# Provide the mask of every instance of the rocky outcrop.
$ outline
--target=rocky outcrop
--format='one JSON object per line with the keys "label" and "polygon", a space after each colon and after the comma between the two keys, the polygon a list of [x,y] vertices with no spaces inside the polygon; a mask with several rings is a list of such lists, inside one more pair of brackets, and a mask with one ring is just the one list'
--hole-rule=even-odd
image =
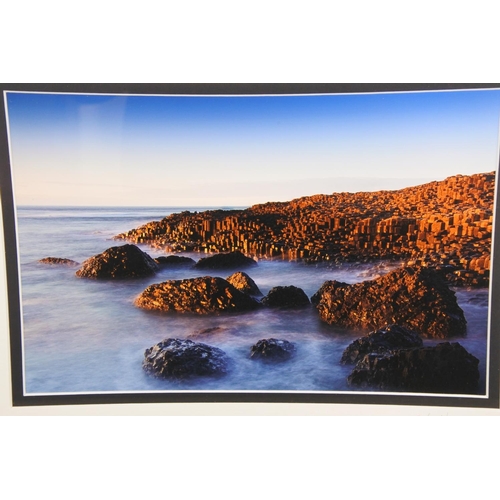
{"label": "rocky outcrop", "polygon": [[281,340],[272,338],[259,340],[255,345],[252,345],[250,357],[253,359],[261,359],[266,361],[279,362],[288,360],[295,353],[296,349],[294,344],[286,340]]}
{"label": "rocky outcrop", "polygon": [[495,179],[495,172],[467,176],[458,175],[439,181],[392,191],[321,194],[299,198],[286,202],[271,202],[252,206],[244,210],[215,210],[172,214],[159,221],[153,221],[115,237],[136,243],[144,243],[170,251],[226,252],[237,250],[251,256],[311,262],[355,262],[385,259],[412,261],[411,266],[450,266],[450,280],[455,284],[481,286],[488,282],[489,277]]}
{"label": "rocky outcrop", "polygon": [[261,303],[267,307],[291,309],[304,307],[310,304],[309,299],[302,289],[291,285],[292,286],[279,286],[272,288],[266,296],[262,299]]}
{"label": "rocky outcrop", "polygon": [[234,273],[230,276],[226,278],[228,282],[232,284],[235,288],[249,295],[254,296],[261,296],[262,293],[252,278],[251,278],[245,273],[240,271]]}
{"label": "rocky outcrop", "polygon": [[463,311],[458,305],[455,294],[447,285],[440,274],[430,269],[421,269],[405,268],[394,271],[374,280],[351,285],[336,281],[327,281],[312,298],[322,320],[329,324],[355,329],[374,330],[388,324],[398,324],[416,332],[425,337],[442,338],[453,336],[466,336],[466,321]]}
{"label": "rocky outcrop", "polygon": [[135,278],[139,278],[154,275],[158,270],[158,266],[152,258],[147,254],[134,245],[127,244],[122,246],[112,247],[97,255],[83,262],[82,267],[75,273],[79,277],[98,279]]}
{"label": "rocky outcrop", "polygon": [[256,261],[246,256],[242,253],[238,251],[216,254],[212,256],[200,259],[194,266],[198,269],[230,269],[245,268],[257,265]]}
{"label": "rocky outcrop", "polygon": [[232,285],[222,278],[208,276],[197,278],[178,280],[173,280],[151,285],[144,290],[135,301],[136,306],[146,309],[170,312],[186,312],[198,314],[206,314],[224,312],[236,312],[249,311],[259,307],[259,303],[251,297],[238,290]]}
{"label": "rocky outcrop", "polygon": [[148,373],[156,377],[165,378],[183,379],[198,376],[214,376],[223,375],[227,372],[229,359],[221,349],[201,343],[197,343],[187,339],[181,339],[169,338],[153,346],[145,351],[143,365],[143,369]]}
{"label": "rocky outcrop", "polygon": [[460,394],[477,394],[479,378],[479,360],[466,351],[459,343],[452,343],[446,342],[433,347],[424,347],[397,351],[392,353],[378,354],[374,353],[365,355],[358,363],[348,379],[348,384],[353,386],[375,388],[382,390],[391,390],[427,393]]}
{"label": "rocky outcrop", "polygon": [[80,264],[79,263],[73,260],[64,258],[51,257],[48,257],[41,259],[37,262],[44,264],[55,265],[73,266],[77,266]]}
{"label": "rocky outcrop", "polygon": [[196,263],[194,259],[188,257],[173,255],[168,256],[161,256],[154,259],[156,263],[162,267],[192,267]]}
{"label": "rocky outcrop", "polygon": [[418,334],[412,331],[398,325],[389,325],[374,332],[353,342],[344,350],[341,360],[341,364],[354,364],[361,360],[366,354],[373,353],[380,354],[393,352],[397,350],[421,347],[423,344],[422,340]]}

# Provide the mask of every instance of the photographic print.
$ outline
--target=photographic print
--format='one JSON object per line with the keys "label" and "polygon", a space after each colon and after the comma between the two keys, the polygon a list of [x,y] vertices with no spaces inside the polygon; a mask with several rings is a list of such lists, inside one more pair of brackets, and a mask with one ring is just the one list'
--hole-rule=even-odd
{"label": "photographic print", "polygon": [[113,89],[66,91],[3,89],[8,150],[2,182],[4,226],[16,239],[6,237],[15,405],[88,402],[253,401],[337,402],[483,406],[498,405],[498,338],[492,315],[496,175],[499,158],[500,89],[488,88],[381,91],[247,93],[229,85],[230,92],[129,92]]}

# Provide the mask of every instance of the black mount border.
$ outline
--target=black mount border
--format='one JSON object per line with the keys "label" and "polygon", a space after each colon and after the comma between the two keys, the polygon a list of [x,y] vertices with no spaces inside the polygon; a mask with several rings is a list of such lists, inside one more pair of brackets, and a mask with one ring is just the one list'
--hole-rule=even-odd
{"label": "black mount border", "polygon": [[[241,94],[291,94],[431,91],[500,88],[500,84],[450,83],[429,83],[407,84],[396,83],[288,84],[278,83],[255,84],[187,83],[183,84],[103,83],[96,84],[60,83],[1,84],[0,115],[0,194],[2,206],[5,247],[9,324],[10,341],[12,406],[45,406],[103,404],[166,403],[279,403],[354,404],[453,407],[484,408],[500,408],[500,309],[493,306],[500,303],[500,279],[494,279],[500,272],[500,256],[492,255],[490,324],[489,381],[489,398],[439,396],[370,394],[272,393],[207,392],[185,393],[172,392],[160,393],[116,393],[61,395],[23,395],[23,388],[20,289],[19,285],[16,226],[3,91],[135,94],[214,94],[236,95]],[[496,227],[492,240],[493,249],[500,249],[500,228]],[[495,204],[495,225],[500,219],[500,203]]]}

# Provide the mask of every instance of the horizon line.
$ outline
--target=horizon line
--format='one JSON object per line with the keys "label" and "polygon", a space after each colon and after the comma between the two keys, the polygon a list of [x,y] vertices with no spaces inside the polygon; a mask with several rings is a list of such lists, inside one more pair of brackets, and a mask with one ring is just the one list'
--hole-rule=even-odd
{"label": "horizon line", "polygon": [[475,175],[483,175],[492,174],[496,176],[497,170],[486,171],[469,174],[463,174],[457,173],[438,180],[434,179],[417,184],[411,184],[402,188],[394,189],[382,189],[358,191],[336,191],[329,193],[322,192],[308,195],[304,195],[286,200],[271,200],[241,205],[237,204],[211,205],[206,205],[202,204],[196,205],[142,205],[138,204],[132,205],[128,204],[110,205],[103,204],[91,205],[87,204],[75,205],[70,205],[53,203],[43,204],[15,204],[15,208],[33,208],[37,207],[50,208],[129,208],[158,209],[172,208],[179,209],[193,209],[236,210],[245,209],[259,205],[264,205],[268,203],[287,203],[304,198],[311,198],[317,196],[329,196],[346,193],[352,194],[386,192],[396,192],[411,188],[424,186],[436,182],[443,182],[449,178],[458,177],[471,177]]}

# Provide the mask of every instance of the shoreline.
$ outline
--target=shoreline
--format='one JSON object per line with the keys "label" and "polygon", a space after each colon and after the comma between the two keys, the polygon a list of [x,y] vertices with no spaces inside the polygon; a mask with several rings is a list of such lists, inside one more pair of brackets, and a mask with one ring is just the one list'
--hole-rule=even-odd
{"label": "shoreline", "polygon": [[[179,223],[171,228],[180,239],[175,242],[186,246],[186,250],[201,257],[210,254],[225,253],[227,247],[219,248],[203,246],[204,238],[195,239],[203,234],[199,232],[206,231],[205,236],[214,243],[220,235],[235,243],[230,249],[239,250],[247,242],[262,236],[262,241],[266,241],[266,231],[269,231],[272,237],[268,242],[272,251],[265,252],[260,256],[259,261],[265,261],[271,265],[265,267],[257,274],[264,277],[268,269],[272,269],[272,274],[265,279],[272,278],[275,282],[268,282],[262,287],[257,279],[258,285],[267,291],[271,286],[282,284],[287,285],[294,280],[286,273],[292,269],[304,277],[308,275],[309,280],[316,279],[316,272],[318,272],[318,277],[332,272],[339,271],[341,275],[349,275],[354,269],[361,271],[355,275],[360,276],[365,270],[368,274],[361,276],[364,281],[372,279],[378,270],[382,275],[392,267],[408,267],[413,257],[414,264],[423,267],[437,267],[450,264],[444,261],[443,253],[438,252],[434,246],[432,251],[428,250],[423,253],[419,251],[414,254],[404,252],[397,244],[399,238],[403,237],[402,241],[412,241],[411,239],[403,240],[412,231],[417,231],[421,228],[410,228],[413,219],[401,216],[387,218],[385,211],[367,221],[363,214],[353,215],[342,223],[342,217],[331,216],[326,228],[321,226],[326,220],[314,214],[314,203],[319,202],[320,211],[326,209],[326,204],[322,209],[321,200],[314,198],[308,210],[273,213],[276,204],[266,204],[266,207],[253,208],[253,212],[242,210],[228,212],[221,210],[210,210],[206,212],[196,212],[186,211],[170,215],[157,222],[158,225],[174,222]],[[124,304],[130,301],[129,293],[141,287],[128,282],[124,288],[111,283],[98,285],[92,284],[86,284],[78,285],[82,291],[91,295],[80,294],[75,295],[73,300],[88,302],[88,304],[102,302],[103,306],[98,305],[96,309],[89,309],[98,315],[103,314],[104,322],[110,328],[109,332],[93,326],[91,332],[100,331],[99,335],[103,335],[106,342],[113,342],[107,335],[120,335],[116,338],[122,338],[122,329],[127,329],[131,327],[135,330],[149,329],[160,332],[168,326],[168,331],[177,332],[176,335],[187,337],[194,328],[194,325],[205,325],[206,320],[187,317],[177,318],[158,316],[145,317],[141,311],[128,310],[123,308]],[[328,237],[334,238],[340,236],[345,236],[347,244],[344,252],[337,252],[335,259],[329,260],[325,259],[303,258],[290,259],[286,257],[285,252],[278,251],[279,248],[286,248],[286,240],[279,242],[284,233],[293,239],[295,233],[302,238],[301,241],[310,241],[304,245],[309,245],[311,241],[320,248],[325,242],[316,236],[323,233]],[[258,312],[255,316],[245,315],[232,318],[223,318],[219,317],[208,320],[208,327],[215,327],[222,322],[232,321],[243,328],[241,335],[248,333],[249,339],[256,340],[261,336],[258,332],[261,328],[271,335],[275,333],[273,328],[277,328],[277,333],[292,326],[290,322],[293,316],[296,320],[300,317],[296,315],[286,316],[276,311]],[[481,302],[485,293],[482,289],[486,290],[487,280],[472,283],[473,279],[479,276],[488,277],[481,273],[482,268],[477,270],[471,269],[461,269],[470,272],[469,276],[461,276],[462,279],[455,282],[450,282],[451,287],[464,290],[466,302],[468,296],[477,297]],[[340,339],[335,340],[338,336],[331,331],[328,326],[318,325],[314,315],[306,314],[307,318],[299,320],[306,330],[310,330],[313,337],[318,336],[316,341],[312,342],[308,348],[314,350],[312,346],[318,343],[323,345],[321,339],[328,332],[328,339],[333,340],[335,345],[329,347],[335,352],[332,359],[338,358],[338,343]],[[142,247],[153,248],[155,254],[165,253],[165,248],[161,243],[161,234],[154,234],[155,223],[146,223],[145,227],[150,228],[152,224],[153,232],[148,232],[144,235],[138,235],[144,226],[137,228],[133,235],[143,239],[136,242]],[[472,347],[474,352],[479,353],[480,359],[485,359],[487,348],[487,333],[483,332],[482,326],[471,338],[461,339],[455,339]],[[366,242],[375,241],[387,241],[394,244],[388,251],[398,247],[398,252],[364,253],[361,244]],[[140,343],[138,338],[126,340],[131,345],[138,345],[133,349],[137,358],[137,352],[161,340],[161,335],[154,336],[148,333]],[[234,349],[241,354],[242,347],[236,347],[244,340],[234,336],[220,337],[216,340],[216,346],[220,341],[231,353]],[[55,271],[54,276],[56,280],[53,284],[45,283],[49,288],[57,283],[65,290],[72,285],[64,281],[64,272]],[[444,224],[446,231],[450,232],[450,228],[455,227],[455,220],[447,222],[435,219],[427,229],[430,233],[436,228],[433,224]],[[149,281],[159,281],[166,279],[184,278],[182,274],[164,273]],[[111,305],[116,299],[106,295],[106,291],[113,290],[113,294],[118,293],[118,301],[109,312],[104,308],[104,304]],[[356,334],[349,330],[347,337],[342,338],[341,343],[361,337],[362,333]],[[133,362],[127,358],[132,354],[127,346],[120,356],[126,356],[128,365],[137,363],[137,359]],[[293,365],[293,370],[300,369],[296,376],[306,381],[309,374]],[[104,232],[109,235],[116,223],[110,219]],[[27,308],[31,315],[36,313],[38,305],[28,303]],[[307,358],[311,361],[310,371],[319,358],[309,353]],[[99,245],[106,242],[97,235],[92,238],[94,248],[99,241]],[[84,253],[82,248],[77,243],[68,241],[70,247],[77,249],[80,253]],[[484,380],[486,367],[482,361],[480,366],[481,380]],[[475,312],[472,308],[472,313],[484,315],[487,310],[487,306],[480,306],[483,308]],[[485,240],[473,235],[467,241],[471,243]],[[341,381],[334,378],[333,385],[342,384],[342,392],[348,390]],[[64,232],[65,227],[61,225],[60,241],[64,241],[64,234],[70,234],[68,231]],[[310,219],[301,230],[299,226],[305,215]],[[438,341],[431,339],[424,339],[425,345],[434,345]],[[139,219],[145,214],[135,213],[130,213],[130,218]],[[35,271],[41,279],[45,273],[41,268]],[[310,381],[301,386],[302,382],[292,389],[301,392],[295,387],[308,387]],[[308,239],[308,231],[312,231],[316,239]],[[203,223],[207,222],[208,216],[212,216],[212,221],[203,228]],[[471,220],[471,224],[489,219],[479,217],[477,221]],[[293,334],[292,338],[300,338],[300,330]],[[225,276],[227,274],[210,272],[206,274]],[[191,240],[187,241],[183,239],[183,235],[189,234]],[[467,287],[474,286],[476,291],[467,292]],[[100,351],[99,344],[91,347],[92,350]],[[29,224],[45,223],[43,220],[38,221],[34,220]],[[81,334],[85,335],[85,323],[82,323],[82,329]],[[125,214],[121,223],[129,219],[129,215]],[[314,286],[318,289],[322,285],[319,280]],[[272,264],[285,264],[283,269]],[[133,209],[125,208],[124,212],[133,212]],[[478,321],[482,325],[485,317],[481,317]],[[73,353],[68,352],[68,359],[72,359]],[[89,240],[81,234],[81,241]],[[318,374],[323,370],[328,370],[327,366],[323,366]],[[90,207],[90,211],[99,209],[99,207]],[[466,263],[469,268],[473,257]],[[92,224],[90,216],[85,222]],[[128,374],[132,381],[136,375]],[[258,324],[258,319],[263,320],[262,326]],[[326,363],[328,358],[324,358],[320,363]],[[108,384],[105,377],[103,379],[104,386]],[[425,248],[430,248],[426,239]],[[67,289],[70,298],[73,292]],[[229,382],[229,391],[234,381]],[[253,232],[245,231],[249,228],[253,228]],[[36,248],[31,248],[30,253],[35,252]],[[174,251],[175,256],[183,252]],[[113,318],[116,318],[117,324],[113,324]],[[324,381],[317,387],[324,387]],[[299,266],[288,267],[291,263]],[[314,255],[314,247],[309,249]],[[28,289],[23,284],[23,292]],[[379,392],[376,388],[369,392]],[[30,295],[33,296],[34,290],[30,290]],[[80,321],[85,322],[86,318],[82,317]],[[469,312],[474,304],[470,303]],[[76,213],[81,210],[79,208],[75,208]],[[271,319],[277,323],[268,323]],[[111,212],[117,207],[110,207]],[[251,277],[254,278],[254,273],[250,272]],[[50,210],[46,206],[42,210]],[[201,229],[197,226],[201,221]],[[338,369],[344,373],[346,369]],[[180,247],[174,250],[183,250]],[[185,224],[181,230],[180,225]],[[292,231],[286,229],[293,227]],[[397,390],[392,392],[397,395]],[[59,257],[67,257],[65,254]],[[89,311],[87,307],[82,309]],[[272,212],[267,214],[266,210]],[[190,246],[190,242],[195,244]],[[87,257],[92,257],[90,253]],[[89,361],[92,365],[94,361]],[[144,210],[148,212],[149,208]],[[315,390],[324,390],[320,388]],[[137,383],[136,379],[133,384]]]}
{"label": "shoreline", "polygon": [[136,244],[142,244],[171,253],[194,252],[211,254],[238,251],[253,258],[278,258],[309,263],[326,262],[374,262],[387,259],[407,260],[409,266],[432,267],[445,274],[450,283],[459,286],[487,286],[489,282],[495,172],[468,176],[458,175],[446,179],[395,191],[366,192],[308,196],[287,202],[270,202],[241,210],[226,210],[185,211],[168,215],[159,221],[153,221],[115,236],[114,240],[122,240]]}

